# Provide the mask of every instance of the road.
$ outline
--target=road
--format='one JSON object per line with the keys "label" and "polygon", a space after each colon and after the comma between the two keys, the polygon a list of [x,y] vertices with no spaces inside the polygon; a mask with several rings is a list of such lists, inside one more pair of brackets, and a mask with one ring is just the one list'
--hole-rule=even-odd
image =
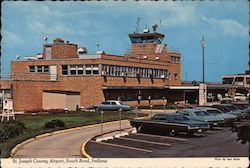
{"label": "road", "polygon": [[[31,142],[21,147],[13,157],[14,158],[52,158],[50,157],[57,158],[79,158],[83,157],[80,150],[83,143],[93,137],[100,134],[101,130],[100,126],[96,126],[98,127],[86,128],[82,128],[84,129],[69,132],[57,134],[42,138]],[[118,123],[114,123],[109,125],[105,125],[103,128],[104,130],[102,131],[107,132],[114,131],[119,129],[119,121]],[[128,121],[124,121],[126,122],[122,122],[122,129],[128,128],[131,127]]]}

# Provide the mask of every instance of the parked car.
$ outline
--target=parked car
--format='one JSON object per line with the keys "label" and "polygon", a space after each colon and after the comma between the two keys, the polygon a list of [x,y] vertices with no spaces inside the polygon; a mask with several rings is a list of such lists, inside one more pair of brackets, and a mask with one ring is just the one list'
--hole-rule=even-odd
{"label": "parked car", "polygon": [[204,121],[209,123],[210,125],[210,127],[216,126],[220,126],[225,124],[225,120],[223,118],[212,115],[203,110],[197,109],[183,109],[176,112],[183,115],[184,115],[190,118],[191,119],[199,121]]}
{"label": "parked car", "polygon": [[237,101],[235,102],[231,102],[231,104],[232,104],[237,107],[237,108],[241,110],[246,114],[246,118],[249,118],[250,116],[250,105],[248,101]]}
{"label": "parked car", "polygon": [[129,111],[133,109],[133,108],[125,103],[125,102],[113,100],[109,100],[105,102],[102,102],[102,104],[97,104],[90,107],[92,109],[97,109],[107,111],[115,111],[119,109],[122,109],[122,111]]}
{"label": "parked car", "polygon": [[243,101],[247,100],[247,98],[244,94],[240,93],[235,93],[235,96],[233,98],[234,101]]}
{"label": "parked car", "polygon": [[232,105],[228,104],[216,104],[218,105],[213,105],[211,106],[220,110],[225,113],[232,114],[236,116],[237,116],[237,120],[239,120],[245,118],[244,113],[244,112],[239,111],[237,108]]}
{"label": "parked car", "polygon": [[234,115],[226,113],[224,113],[218,109],[210,107],[197,107],[196,109],[204,110],[205,111],[212,115],[216,116],[220,118],[223,118],[225,121],[225,125],[227,126],[231,126],[235,120],[236,121],[237,121],[237,117]]}
{"label": "parked car", "polygon": [[167,113],[163,114],[157,114],[152,117],[152,118],[145,120],[131,120],[130,122],[131,126],[136,127],[137,131],[141,131],[157,133],[167,133],[171,136],[175,136],[177,133],[184,132],[188,134],[188,135],[192,135],[196,132],[203,132],[209,129],[210,127],[209,123],[202,121],[193,120],[187,117],[180,114],[172,113],[165,114]]}

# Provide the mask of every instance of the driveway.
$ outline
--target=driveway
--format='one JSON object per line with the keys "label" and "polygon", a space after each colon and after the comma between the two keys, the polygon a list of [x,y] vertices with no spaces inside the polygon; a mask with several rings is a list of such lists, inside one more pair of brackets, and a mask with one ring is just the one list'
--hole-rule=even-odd
{"label": "driveway", "polygon": [[[33,141],[21,147],[13,157],[14,158],[52,158],[50,157],[57,158],[79,158],[83,157],[80,150],[83,143],[88,140],[95,136],[100,134],[101,130],[100,126],[96,126],[96,127],[87,128],[83,128],[79,130],[67,132],[65,133],[56,134]],[[103,126],[104,132],[109,132],[114,131],[119,129],[119,121],[118,123],[114,123],[107,125]],[[128,121],[124,121],[123,123],[122,121],[122,129],[129,128],[131,127]]]}

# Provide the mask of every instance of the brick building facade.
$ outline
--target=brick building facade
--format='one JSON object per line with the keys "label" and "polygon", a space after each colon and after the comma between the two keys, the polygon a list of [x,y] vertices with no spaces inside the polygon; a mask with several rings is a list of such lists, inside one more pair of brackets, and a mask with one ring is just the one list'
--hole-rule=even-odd
{"label": "brick building facade", "polygon": [[98,52],[95,54],[87,54],[86,48],[78,48],[76,44],[65,43],[63,39],[58,38],[51,44],[44,44],[42,56],[38,56],[30,60],[19,60],[11,62],[11,82],[12,96],[15,111],[22,111],[34,109],[51,108],[69,108],[71,111],[78,107],[86,107],[106,100],[115,99],[119,99],[127,102],[132,105],[148,105],[148,97],[151,97],[151,104],[162,104],[165,97],[168,102],[175,101],[183,101],[183,93],[176,91],[169,91],[167,86],[176,86],[181,85],[181,69],[180,58],[181,54],[177,51],[169,51],[166,44],[162,44],[162,40],[165,35],[156,32],[148,33],[134,33],[129,35],[132,45],[131,52],[121,56],[107,54],[104,52]]}

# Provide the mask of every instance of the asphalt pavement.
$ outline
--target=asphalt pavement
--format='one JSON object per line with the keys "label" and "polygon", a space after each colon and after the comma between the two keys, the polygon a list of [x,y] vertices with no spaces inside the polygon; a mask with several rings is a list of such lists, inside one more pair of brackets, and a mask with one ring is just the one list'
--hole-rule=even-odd
{"label": "asphalt pavement", "polygon": [[[83,143],[97,135],[101,134],[101,128],[102,127],[98,126],[96,127],[88,128],[83,128],[79,130],[62,133],[53,135],[39,139],[38,139],[27,144],[21,147],[13,157],[14,158],[52,158],[50,157],[57,158],[80,158],[84,157],[81,154],[80,150]],[[105,125],[103,128],[104,133],[105,132],[109,132],[114,131],[119,129],[119,121],[118,123],[114,123],[109,125]],[[128,128],[131,127],[128,121],[124,121],[126,122],[122,122],[122,129]]]}

